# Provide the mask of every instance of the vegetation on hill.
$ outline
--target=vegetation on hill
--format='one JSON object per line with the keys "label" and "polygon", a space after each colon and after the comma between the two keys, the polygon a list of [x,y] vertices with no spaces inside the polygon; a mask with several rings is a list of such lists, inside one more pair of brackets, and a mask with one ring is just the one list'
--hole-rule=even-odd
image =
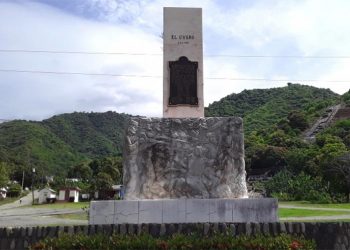
{"label": "vegetation on hill", "polygon": [[[350,199],[350,166],[347,176],[343,169],[350,165],[344,160],[350,151],[350,120],[340,120],[317,135],[314,143],[306,142],[303,138],[303,132],[318,118],[322,115],[328,107],[340,103],[350,106],[350,92],[340,96],[327,89],[321,89],[309,86],[288,83],[287,87],[267,89],[246,90],[238,94],[231,94],[212,104],[205,110],[206,116],[243,116],[245,127],[246,167],[249,175],[268,173],[272,175],[283,170],[288,172],[279,175],[266,186],[269,194],[292,199],[300,199],[300,197],[312,197],[308,199],[327,201],[344,200],[347,195]],[[51,175],[77,177],[82,174],[89,174],[88,180],[93,176],[94,160],[105,159],[109,157],[120,157],[122,152],[122,144],[124,129],[129,115],[112,112],[100,113],[76,113],[59,115],[41,122],[23,121],[13,121],[0,124],[0,162],[6,162],[6,173],[11,178],[20,181],[24,170],[26,184],[31,182],[31,168],[36,167],[39,176]],[[311,195],[301,193],[285,194],[290,187],[298,185],[301,192],[311,186],[298,182],[299,180],[312,183],[312,187],[315,192]],[[280,188],[282,183],[287,183],[284,188]],[[100,174],[100,182],[105,178]],[[121,175],[119,166],[118,181]]]}
{"label": "vegetation on hill", "polygon": [[36,175],[44,181],[42,177],[52,175],[65,175],[70,167],[77,164],[82,161],[110,156],[120,156],[122,152],[122,139],[126,122],[129,116],[125,114],[119,114],[115,112],[97,113],[80,113],[76,112],[71,114],[66,114],[55,116],[49,119],[39,122],[17,120],[0,124],[0,162],[5,162],[9,165],[13,166],[10,171],[12,178],[21,181],[24,172],[26,186],[30,185],[32,168],[36,168]]}
{"label": "vegetation on hill", "polygon": [[320,116],[322,112],[325,108],[339,102],[339,96],[328,89],[321,89],[314,87],[304,85],[288,83],[288,86],[280,88],[263,89],[245,90],[238,94],[232,94],[225,97],[220,100],[209,105],[205,110],[205,116],[238,116],[244,118],[245,126],[245,133],[249,133],[256,130],[267,129],[280,122],[283,118],[287,118],[291,111],[298,111],[303,112],[308,123],[313,121]]}

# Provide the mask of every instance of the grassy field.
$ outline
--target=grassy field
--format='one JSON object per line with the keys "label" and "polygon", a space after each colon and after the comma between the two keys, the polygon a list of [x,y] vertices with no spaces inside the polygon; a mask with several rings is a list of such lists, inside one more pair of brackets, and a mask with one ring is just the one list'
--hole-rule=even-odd
{"label": "grassy field", "polygon": [[30,206],[32,205],[27,206],[23,206],[23,207],[40,208],[44,208],[61,209],[78,209],[89,208],[90,202],[63,202],[65,203],[61,203],[45,204],[36,205]]}
{"label": "grassy field", "polygon": [[350,209],[350,203],[346,203],[328,204],[315,204],[305,201],[282,201],[284,202],[279,202],[279,205],[284,205],[297,206],[304,207],[321,208],[333,208],[346,209]]}
{"label": "grassy field", "polygon": [[320,216],[325,216],[342,215],[346,214],[350,215],[350,209],[349,212],[341,211],[334,211],[314,210],[304,209],[284,208],[279,208],[279,212],[278,210],[279,216],[280,218],[293,217],[301,217]]}
{"label": "grassy field", "polygon": [[53,217],[64,219],[68,219],[81,220],[88,220],[88,216],[87,213],[78,213],[74,214],[67,214],[53,215]]}

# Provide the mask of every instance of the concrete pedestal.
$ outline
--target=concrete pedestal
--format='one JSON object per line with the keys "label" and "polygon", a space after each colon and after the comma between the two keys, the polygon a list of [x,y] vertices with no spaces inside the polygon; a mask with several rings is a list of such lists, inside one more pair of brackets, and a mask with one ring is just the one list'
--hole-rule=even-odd
{"label": "concrete pedestal", "polygon": [[108,201],[92,201],[90,207],[89,224],[93,225],[98,224],[122,224],[127,223],[131,224],[154,223],[185,223],[228,222],[278,222],[277,210],[278,206],[277,199],[268,198],[262,199],[173,199],[151,200],[130,200]]}

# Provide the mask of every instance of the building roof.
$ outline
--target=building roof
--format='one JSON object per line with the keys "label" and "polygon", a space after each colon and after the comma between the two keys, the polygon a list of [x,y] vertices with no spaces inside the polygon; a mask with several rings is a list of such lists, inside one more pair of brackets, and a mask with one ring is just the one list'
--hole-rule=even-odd
{"label": "building roof", "polygon": [[68,188],[63,187],[59,189],[60,191],[63,190],[73,190],[80,191],[82,190],[78,187]]}
{"label": "building roof", "polygon": [[56,193],[56,191],[52,189],[48,188],[44,188],[39,191],[40,192],[44,190],[47,190],[53,193]]}

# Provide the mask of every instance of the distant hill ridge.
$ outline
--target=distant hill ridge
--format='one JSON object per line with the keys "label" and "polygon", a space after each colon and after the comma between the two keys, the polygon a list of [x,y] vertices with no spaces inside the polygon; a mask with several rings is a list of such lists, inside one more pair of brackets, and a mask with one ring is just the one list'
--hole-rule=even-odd
{"label": "distant hill ridge", "polygon": [[[10,162],[30,168],[35,167],[43,168],[47,172],[53,174],[65,171],[68,167],[85,159],[99,158],[105,156],[116,156],[122,153],[123,134],[129,115],[109,111],[104,113],[86,113],[76,112],[69,114],[56,115],[49,119],[39,122],[16,120],[0,124],[0,161]],[[324,109],[338,102],[340,96],[327,89],[322,89],[296,84],[288,84],[288,86],[280,88],[245,90],[238,94],[231,94],[209,105],[205,110],[206,116],[240,116],[244,118],[245,126],[245,133],[249,135],[252,131],[260,130],[273,125],[287,117],[291,110],[299,110],[305,113],[311,122],[321,115]]]}
{"label": "distant hill ridge", "polygon": [[122,151],[122,139],[125,125],[129,115],[109,111],[104,113],[84,113],[76,112],[69,114],[58,115],[46,120],[40,122],[17,120],[0,124],[0,161],[11,162],[17,165],[24,165],[28,167],[44,168],[46,172],[55,173],[65,170],[70,166],[79,162],[84,159],[89,159],[98,158],[106,156],[114,156],[121,155]]}
{"label": "distant hill ridge", "polygon": [[333,92],[329,89],[322,89],[310,86],[288,83],[288,86],[284,87],[267,89],[261,89],[245,90],[238,94],[232,94],[225,97],[218,101],[211,104],[206,108],[205,113],[206,116],[239,116],[244,118],[245,128],[246,133],[268,127],[278,122],[282,119],[287,117],[290,112],[294,110],[305,112],[310,122],[312,122],[317,119],[325,108],[339,102],[339,95]]}
{"label": "distant hill ridge", "polygon": [[0,119],[0,123],[7,122],[11,121],[10,120],[6,119]]}

